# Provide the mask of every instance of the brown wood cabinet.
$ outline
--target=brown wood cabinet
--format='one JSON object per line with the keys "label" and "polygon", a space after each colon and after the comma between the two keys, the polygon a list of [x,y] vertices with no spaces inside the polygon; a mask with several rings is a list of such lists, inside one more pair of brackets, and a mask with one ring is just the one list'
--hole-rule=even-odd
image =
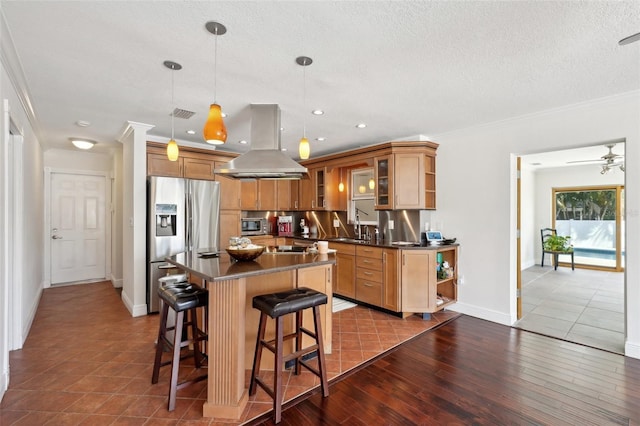
{"label": "brown wood cabinet", "polygon": [[403,209],[435,209],[435,155],[428,155],[423,152],[412,153],[397,153],[374,158],[374,171],[376,183],[376,209],[384,210]]}
{"label": "brown wood cabinet", "polygon": [[[457,299],[457,246],[447,246],[437,250],[401,250],[401,274],[402,312],[425,313],[437,312],[454,303]],[[438,252],[442,255],[443,260],[448,262],[453,272],[450,277],[438,277],[436,268]]]}
{"label": "brown wood cabinet", "polygon": [[301,211],[311,210],[314,208],[315,194],[315,178],[314,174],[310,171],[308,179],[302,179],[298,181],[299,187],[298,206],[297,210],[303,210]]}
{"label": "brown wood cabinet", "polygon": [[277,210],[277,181],[273,180],[253,180],[251,181],[241,181],[241,210]]}
{"label": "brown wood cabinet", "polygon": [[225,250],[223,249],[229,246],[229,241],[230,237],[235,236],[240,236],[240,222],[241,214],[239,210],[220,210],[220,250]]}
{"label": "brown wood cabinet", "polygon": [[352,244],[348,244],[329,242],[329,247],[336,250],[336,266],[334,269],[336,273],[336,279],[334,283],[334,293],[353,299],[356,297],[355,282],[355,273],[356,269],[355,256],[355,250],[356,246]]}
{"label": "brown wood cabinet", "polygon": [[382,307],[389,310],[397,312],[400,311],[401,302],[400,298],[401,294],[399,270],[398,265],[398,249],[383,249],[383,259],[382,264],[384,276],[383,277],[383,294]]}
{"label": "brown wood cabinet", "polygon": [[[220,183],[220,210],[239,210],[241,207],[241,181],[236,179],[219,175],[215,175],[215,180]],[[225,163],[216,161],[215,163],[215,167]]]}
{"label": "brown wood cabinet", "polygon": [[382,257],[383,259],[383,249],[378,247],[366,246],[357,245],[356,248],[356,299],[376,306],[382,306],[383,288],[383,281],[384,279]]}

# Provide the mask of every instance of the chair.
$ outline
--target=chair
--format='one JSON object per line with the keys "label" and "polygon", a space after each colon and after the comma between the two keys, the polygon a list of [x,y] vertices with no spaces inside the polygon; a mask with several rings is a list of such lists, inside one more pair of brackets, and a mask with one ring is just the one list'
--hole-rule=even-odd
{"label": "chair", "polygon": [[[294,359],[295,365],[295,374],[299,376],[302,365],[320,378],[322,393],[325,398],[329,395],[325,366],[325,359],[319,306],[327,303],[328,298],[325,294],[306,288],[302,287],[296,289],[270,294],[257,295],[253,299],[253,308],[261,311],[259,326],[249,391],[249,395],[253,396],[256,392],[256,385],[260,385],[273,399],[274,413],[274,422],[279,423],[281,419],[283,393],[282,372],[284,364]],[[273,387],[269,387],[260,376],[261,351],[265,347],[275,354],[274,379]],[[303,327],[302,311],[312,307],[315,332],[310,331]],[[264,341],[267,320],[267,316],[276,320],[276,338],[269,341]],[[295,313],[295,329],[291,334],[283,335],[284,327],[283,316]],[[287,356],[283,355],[284,340],[295,339],[295,351]],[[317,352],[318,364],[317,369],[306,362],[303,356]],[[315,340],[315,344],[302,349],[302,332]]]}
{"label": "chair", "polygon": [[573,250],[566,252],[561,251],[545,250],[545,242],[549,237],[558,235],[556,229],[550,228],[544,228],[540,230],[541,234],[541,248],[542,252],[541,261],[541,267],[545,266],[544,265],[544,257],[546,253],[551,254],[553,257],[554,270],[557,270],[558,263],[558,259],[559,255],[571,255],[571,266],[572,270],[575,270],[574,259],[574,254]]}
{"label": "chair", "polygon": [[[184,283],[161,286],[158,290],[158,295],[162,302],[162,306],[154,366],[152,376],[152,385],[158,382],[160,368],[167,365],[171,365],[171,372],[168,405],[168,411],[175,410],[177,390],[207,378],[207,373],[192,379],[178,383],[179,363],[183,359],[193,356],[196,369],[202,367],[205,356],[200,349],[200,342],[208,339],[206,332],[198,328],[197,308],[208,308],[208,291],[194,284]],[[176,312],[175,325],[168,324],[169,314],[169,308]],[[162,362],[162,356],[165,345],[169,350],[172,356],[169,360]],[[181,356],[181,350],[193,344],[193,353]],[[191,331],[191,338],[187,338],[189,327]]]}

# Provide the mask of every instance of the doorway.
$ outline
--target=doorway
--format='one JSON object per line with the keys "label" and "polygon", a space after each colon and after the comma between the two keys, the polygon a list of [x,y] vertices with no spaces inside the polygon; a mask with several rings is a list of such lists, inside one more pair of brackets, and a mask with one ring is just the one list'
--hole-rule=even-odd
{"label": "doorway", "polygon": [[47,220],[49,231],[49,264],[50,284],[55,285],[102,280],[106,279],[107,233],[108,222],[106,221],[107,199],[106,176],[102,174],[63,172],[51,171],[49,175],[49,198]]}
{"label": "doorway", "polygon": [[[625,175],[622,167],[603,174],[602,160],[596,160],[607,151],[606,144],[584,148],[528,155],[519,158],[522,164],[517,187],[518,199],[521,203],[517,209],[518,221],[522,222],[519,231],[521,251],[518,255],[520,263],[516,279],[518,288],[518,303],[522,306],[515,327],[618,353],[624,353],[625,336],[624,303],[625,296],[624,253],[624,187]],[[594,194],[601,198],[619,198],[611,203],[600,202],[596,208],[584,195],[581,207],[574,203],[576,217],[567,217],[567,221],[576,220],[582,207],[582,219],[595,220],[609,219],[606,239],[610,245],[620,244],[621,262],[608,269],[583,264],[572,271],[570,265],[561,263],[556,271],[550,264],[548,254],[544,268],[540,266],[541,243],[540,238],[540,229],[548,227],[557,228],[560,235],[570,234],[563,227],[568,225],[557,218],[564,215],[556,205],[556,194],[561,194],[563,190],[601,190],[605,188],[612,190],[608,195]],[[604,204],[618,212],[614,213],[603,213]],[[624,142],[617,142],[616,152],[624,151]],[[584,238],[576,238],[575,245],[580,246],[584,242]],[[602,230],[592,233],[593,238],[598,234],[605,235]],[[586,222],[582,225],[575,223],[570,225],[588,227]],[[601,214],[596,218],[598,207]],[[586,155],[581,150],[590,151]],[[623,154],[618,160],[624,160]]]}

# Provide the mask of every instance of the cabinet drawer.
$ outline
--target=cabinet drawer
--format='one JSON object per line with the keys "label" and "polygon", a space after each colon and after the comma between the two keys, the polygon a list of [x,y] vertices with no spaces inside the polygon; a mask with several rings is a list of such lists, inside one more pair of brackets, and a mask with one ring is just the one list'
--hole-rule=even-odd
{"label": "cabinet drawer", "polygon": [[383,283],[383,274],[382,270],[375,270],[363,268],[357,268],[357,279],[361,279],[378,283]]}
{"label": "cabinet drawer", "polygon": [[383,249],[379,247],[365,246],[358,245],[356,248],[356,255],[359,256],[373,258],[377,259],[381,261],[382,257]]}
{"label": "cabinet drawer", "polygon": [[329,241],[329,248],[334,249],[336,249],[338,253],[340,253],[348,255],[355,255],[355,250],[356,246],[352,244],[337,243]]}
{"label": "cabinet drawer", "polygon": [[381,306],[382,302],[382,283],[374,282],[369,280],[357,279],[356,282],[356,299],[363,302],[378,306]]}
{"label": "cabinet drawer", "polygon": [[378,271],[382,271],[383,266],[381,257],[380,259],[365,257],[358,255],[356,258],[356,264],[357,268],[365,268],[371,270]]}

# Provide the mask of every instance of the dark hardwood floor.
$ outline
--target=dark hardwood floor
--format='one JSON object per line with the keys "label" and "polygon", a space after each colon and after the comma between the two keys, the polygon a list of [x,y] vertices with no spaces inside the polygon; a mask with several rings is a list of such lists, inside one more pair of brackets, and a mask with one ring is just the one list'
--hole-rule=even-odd
{"label": "dark hardwood floor", "polygon": [[[367,425],[455,424],[468,425],[565,425],[640,425],[640,360],[630,358],[466,316],[461,316],[400,346],[387,355],[337,382],[330,383],[330,396],[324,399],[317,391],[305,400],[284,410],[281,425],[307,425],[330,424]],[[272,425],[272,421],[264,416],[253,424]]]}

